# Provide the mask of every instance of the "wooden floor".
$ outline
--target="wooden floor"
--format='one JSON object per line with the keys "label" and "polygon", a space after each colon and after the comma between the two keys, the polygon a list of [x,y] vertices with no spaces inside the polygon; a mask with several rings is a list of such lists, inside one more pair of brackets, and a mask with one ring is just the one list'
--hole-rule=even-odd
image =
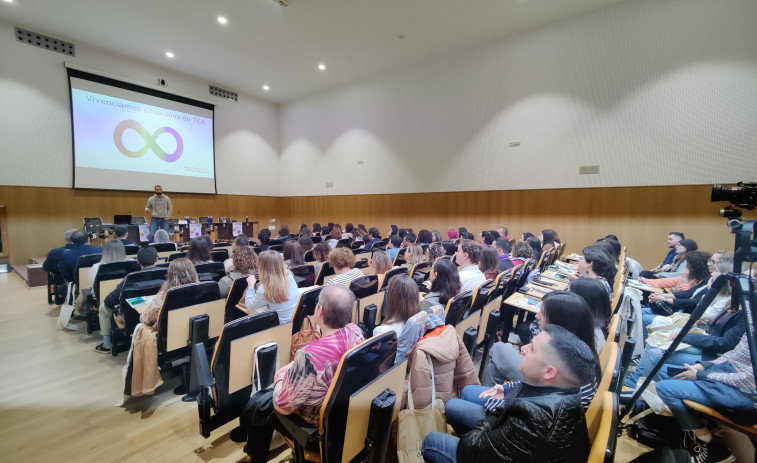
{"label": "wooden floor", "polygon": [[[178,383],[178,378],[171,379],[159,388],[156,396],[130,399],[123,408],[114,406],[121,398],[121,370],[126,360],[126,352],[115,357],[94,353],[94,346],[102,340],[99,334],[87,335],[85,330],[77,332],[62,331],[55,328],[59,309],[47,305],[45,287],[28,289],[15,274],[0,274],[0,437],[0,460],[10,462],[39,461],[76,462],[160,462],[164,461],[203,462],[232,462],[247,461],[242,446],[229,440],[228,433],[237,423],[231,423],[215,431],[208,440],[199,435],[197,404],[183,402],[171,392]],[[271,461],[283,461],[292,454],[287,450]]]}
{"label": "wooden floor", "polygon": [[[248,461],[241,444],[232,442],[228,435],[237,422],[230,423],[212,433],[211,438],[205,440],[199,433],[197,405],[183,402],[171,392],[178,383],[178,377],[167,380],[155,396],[130,399],[123,408],[114,406],[121,398],[121,371],[126,359],[126,352],[115,357],[95,353],[93,349],[101,340],[99,334],[87,335],[82,322],[80,332],[60,331],[56,326],[59,309],[46,303],[46,287],[27,288],[16,275],[9,273],[0,275],[0,451],[3,462],[42,461],[71,462],[231,462]],[[629,438],[621,438],[618,443],[615,462],[627,462],[647,450]],[[751,461],[751,448],[747,440],[745,452],[740,452],[739,461]],[[292,453],[286,450],[272,457],[273,462],[287,461]]]}

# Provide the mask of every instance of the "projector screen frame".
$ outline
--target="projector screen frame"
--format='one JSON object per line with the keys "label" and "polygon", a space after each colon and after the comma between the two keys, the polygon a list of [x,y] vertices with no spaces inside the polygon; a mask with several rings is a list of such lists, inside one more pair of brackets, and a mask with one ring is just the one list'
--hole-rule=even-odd
{"label": "projector screen frame", "polygon": [[[184,96],[129,82],[112,77],[96,74],[70,65],[70,63],[65,63],[66,67],[69,92],[69,106],[71,118],[72,152],[72,189],[79,190],[98,190],[148,192],[153,191],[146,189],[102,188],[76,186],[76,160],[74,114],[73,102],[72,77],[89,81],[155,97],[208,110],[213,113],[212,141],[213,159],[213,192],[176,191],[177,193],[211,195],[217,195],[217,172],[215,146],[215,104]],[[171,192],[170,188],[167,192]]]}

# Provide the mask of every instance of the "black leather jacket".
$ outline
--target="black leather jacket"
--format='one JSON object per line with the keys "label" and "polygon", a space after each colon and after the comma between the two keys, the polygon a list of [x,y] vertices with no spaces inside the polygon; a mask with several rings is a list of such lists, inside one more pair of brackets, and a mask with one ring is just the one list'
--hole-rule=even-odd
{"label": "black leather jacket", "polygon": [[457,450],[457,461],[461,463],[512,462],[586,462],[589,454],[590,446],[579,390],[544,386],[535,386],[524,383],[508,395],[503,412],[497,417],[489,416],[461,438]]}

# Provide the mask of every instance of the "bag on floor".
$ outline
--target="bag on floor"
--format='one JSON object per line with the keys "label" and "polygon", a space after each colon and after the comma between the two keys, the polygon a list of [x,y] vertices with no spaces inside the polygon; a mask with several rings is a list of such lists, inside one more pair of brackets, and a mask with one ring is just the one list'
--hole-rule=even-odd
{"label": "bag on floor", "polygon": [[427,407],[420,409],[415,409],[413,402],[412,391],[409,374],[408,379],[408,391],[407,398],[408,408],[400,411],[398,421],[397,451],[399,463],[424,463],[421,453],[422,442],[429,431],[446,432],[447,426],[444,403],[441,399],[437,399],[434,379],[433,364],[429,358],[432,380],[431,385],[432,397],[431,402]]}
{"label": "bag on floor", "polygon": [[73,282],[69,282],[67,286],[68,286],[65,300],[61,306],[59,315],[57,323],[59,329],[67,329],[69,322],[70,318],[74,311],[73,298],[73,290],[74,286]]}

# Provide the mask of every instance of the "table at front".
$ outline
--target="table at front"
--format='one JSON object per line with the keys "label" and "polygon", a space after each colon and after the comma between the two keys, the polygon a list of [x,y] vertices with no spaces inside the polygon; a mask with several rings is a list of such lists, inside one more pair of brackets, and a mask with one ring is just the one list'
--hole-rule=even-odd
{"label": "table at front", "polygon": [[[209,233],[213,241],[232,241],[236,238],[233,235],[233,223],[228,222],[210,224],[206,223],[202,223],[202,233],[205,234]],[[259,223],[255,221],[251,221],[249,222],[242,222],[242,233],[246,235],[252,241],[256,236],[254,232],[254,226]],[[179,236],[178,241],[183,242],[188,242],[190,241],[188,224],[181,224],[176,226],[179,231]],[[212,224],[212,231],[210,228]]]}

